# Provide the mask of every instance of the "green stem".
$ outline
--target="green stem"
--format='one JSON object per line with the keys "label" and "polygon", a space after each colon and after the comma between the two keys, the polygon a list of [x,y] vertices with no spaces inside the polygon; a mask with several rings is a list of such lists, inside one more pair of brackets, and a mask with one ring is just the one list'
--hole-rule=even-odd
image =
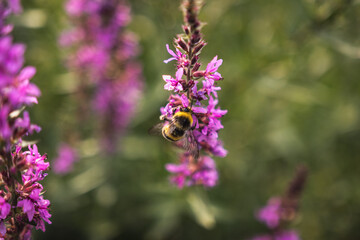
{"label": "green stem", "polygon": [[[13,166],[13,159],[11,155],[11,151],[6,151],[5,154],[5,159],[7,166],[8,170],[7,168],[8,177],[10,184],[8,187],[11,194],[11,198],[10,202],[11,206],[17,206],[17,202],[16,185],[15,178],[12,176],[11,169]],[[19,229],[15,221],[15,229],[15,230],[11,237],[13,237],[10,239],[18,239],[19,235]],[[11,217],[15,220],[16,208],[11,208]]]}

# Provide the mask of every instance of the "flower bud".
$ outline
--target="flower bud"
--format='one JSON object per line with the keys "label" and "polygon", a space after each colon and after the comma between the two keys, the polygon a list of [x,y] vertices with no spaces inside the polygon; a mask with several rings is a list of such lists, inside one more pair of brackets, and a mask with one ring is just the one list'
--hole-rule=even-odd
{"label": "flower bud", "polygon": [[197,62],[199,57],[196,55],[191,59],[191,65],[193,65]]}
{"label": "flower bud", "polygon": [[201,64],[197,62],[197,64],[196,62],[192,70],[194,72],[198,70],[200,68]]}
{"label": "flower bud", "polygon": [[174,41],[186,52],[188,52],[188,47],[184,41],[182,40],[184,39],[179,38]]}
{"label": "flower bud", "polygon": [[186,35],[189,35],[190,31],[188,27],[189,26],[182,25],[184,26],[182,26],[184,31]]}
{"label": "flower bud", "polygon": [[193,73],[193,76],[197,78],[203,77],[205,75],[205,71],[197,71]]}
{"label": "flower bud", "polygon": [[194,48],[193,53],[194,54],[198,54],[201,50],[207,43],[203,42],[205,41],[200,41],[196,47]]}
{"label": "flower bud", "polygon": [[196,19],[195,16],[190,12],[192,11],[188,11],[186,15],[186,23],[187,21],[190,25],[194,25],[192,24],[195,23]]}
{"label": "flower bud", "polygon": [[201,36],[199,32],[197,30],[191,37],[191,44],[194,45],[200,41],[201,40]]}

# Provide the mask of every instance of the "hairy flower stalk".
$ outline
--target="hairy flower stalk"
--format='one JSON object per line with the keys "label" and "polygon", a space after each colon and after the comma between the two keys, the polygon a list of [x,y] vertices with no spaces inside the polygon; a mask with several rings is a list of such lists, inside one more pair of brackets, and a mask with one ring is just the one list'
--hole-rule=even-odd
{"label": "hairy flower stalk", "polygon": [[[135,60],[139,52],[137,39],[134,34],[125,30],[131,19],[129,6],[124,0],[101,0],[97,1],[89,0],[68,0],[66,4],[66,11],[74,27],[63,34],[60,39],[60,45],[71,47],[73,51],[68,60],[68,66],[75,71],[79,80],[79,94],[82,104],[81,108],[87,110],[89,106],[94,106],[96,116],[101,123],[102,140],[102,144],[107,152],[114,152],[116,148],[116,144],[119,138],[124,132],[134,114],[135,108],[141,94],[143,82],[141,65]],[[84,111],[80,111],[80,115],[84,115]]]}
{"label": "hairy flower stalk", "polygon": [[[36,145],[28,145],[22,138],[31,135],[34,131],[39,132],[41,127],[30,123],[29,113],[23,110],[27,106],[37,103],[37,97],[41,94],[37,86],[29,82],[36,72],[34,67],[23,67],[25,47],[23,44],[19,44],[13,43],[12,38],[9,34],[12,29],[11,25],[6,24],[6,19],[9,15],[21,12],[21,6],[19,0],[8,0],[0,2],[0,239],[30,239],[32,226],[45,232],[45,226],[44,221],[50,224],[50,219],[49,209],[50,201],[43,198],[43,186],[38,182],[45,178],[47,174],[45,172],[49,167],[49,163],[45,162],[46,156],[39,153]],[[28,148],[23,150],[23,146]]]}
{"label": "hairy flower stalk", "polygon": [[307,175],[307,168],[301,165],[297,170],[296,174],[292,181],[289,185],[288,189],[283,197],[274,197],[270,198],[266,206],[260,209],[256,213],[256,218],[261,222],[265,223],[269,229],[271,233],[254,237],[252,240],[300,240],[298,233],[294,230],[287,229],[287,225],[293,221],[297,215],[299,206],[299,202],[301,195],[303,189],[306,181]]}
{"label": "hairy flower stalk", "polygon": [[[200,31],[202,26],[201,22],[198,19],[198,15],[201,5],[198,1],[192,0],[184,0],[182,6],[184,17],[183,34],[179,34],[174,40],[175,52],[166,44],[167,50],[171,56],[165,63],[175,60],[177,70],[174,78],[169,75],[163,75],[163,79],[166,83],[164,89],[175,92],[170,96],[168,104],[163,108],[161,108],[161,119],[168,119],[164,122],[169,122],[176,112],[186,109],[190,109],[194,120],[191,129],[196,147],[201,153],[197,159],[191,152],[186,151],[181,155],[179,164],[167,164],[166,169],[173,174],[171,181],[179,187],[195,185],[203,185],[207,187],[212,187],[216,185],[218,178],[215,162],[212,158],[213,156],[224,157],[228,154],[218,137],[218,131],[223,128],[220,120],[227,112],[227,110],[221,110],[218,106],[218,92],[221,88],[216,83],[224,78],[217,71],[223,61],[216,56],[207,65],[204,71],[199,68],[203,65],[199,61],[201,51],[206,44]],[[179,146],[183,143],[179,141],[175,143]]]}

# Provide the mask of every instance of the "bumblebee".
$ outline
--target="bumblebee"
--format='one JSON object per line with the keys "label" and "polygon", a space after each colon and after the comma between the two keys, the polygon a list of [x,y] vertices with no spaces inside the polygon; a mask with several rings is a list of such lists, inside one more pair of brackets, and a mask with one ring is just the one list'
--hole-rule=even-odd
{"label": "bumblebee", "polygon": [[165,120],[168,122],[163,122],[156,125],[150,129],[150,133],[154,133],[160,130],[163,137],[169,141],[173,142],[177,142],[182,141],[183,148],[187,151],[189,151],[196,159],[199,155],[199,149],[196,141],[192,133],[193,118],[190,108],[184,108],[173,114],[173,116],[170,120],[163,116],[160,117],[161,120]]}
{"label": "bumblebee", "polygon": [[191,111],[187,108],[186,108],[175,113],[169,123],[170,124],[164,124],[162,128],[162,133],[163,137],[172,142],[177,141],[181,139],[185,136],[186,131],[188,131],[191,127],[193,123],[193,119],[191,113]]}

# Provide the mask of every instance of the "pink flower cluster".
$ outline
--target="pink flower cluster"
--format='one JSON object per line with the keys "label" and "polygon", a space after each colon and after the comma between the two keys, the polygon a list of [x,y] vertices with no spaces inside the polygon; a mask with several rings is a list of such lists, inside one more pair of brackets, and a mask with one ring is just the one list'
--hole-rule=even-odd
{"label": "pink flower cluster", "polygon": [[256,218],[261,222],[265,222],[266,226],[274,232],[270,235],[260,235],[256,236],[251,240],[300,240],[298,233],[294,230],[286,230],[282,229],[281,225],[282,221],[286,221],[289,219],[284,218],[286,215],[286,210],[282,204],[282,198],[278,197],[274,197],[269,199],[267,205],[260,209],[256,213]]}
{"label": "pink flower cluster", "polygon": [[257,219],[261,222],[265,223],[269,229],[271,233],[269,234],[259,235],[252,238],[251,240],[300,240],[299,234],[295,230],[291,230],[287,229],[286,225],[294,220],[297,214],[298,210],[300,197],[307,177],[307,168],[303,166],[299,166],[295,175],[295,176],[289,185],[288,189],[286,193],[283,197],[273,197],[268,200],[267,205],[258,210],[255,215]]}
{"label": "pink flower cluster", "polygon": [[68,0],[65,7],[74,27],[63,34],[60,39],[60,44],[63,46],[73,47],[73,52],[68,61],[69,67],[75,70],[80,80],[86,88],[93,88],[94,96],[87,96],[93,100],[88,99],[84,102],[92,101],[95,110],[101,121],[101,128],[103,137],[102,144],[107,152],[115,151],[117,139],[121,136],[132,117],[142,90],[142,70],[140,65],[135,59],[139,52],[137,40],[134,34],[125,30],[131,19],[129,6],[124,1],[114,0],[101,0],[97,1],[89,0]]}
{"label": "pink flower cluster", "polygon": [[43,198],[43,187],[39,182],[47,175],[45,172],[49,167],[49,163],[44,161],[47,156],[39,154],[36,144],[29,146],[27,151],[22,150],[23,145],[26,145],[22,138],[31,134],[35,131],[40,132],[40,127],[31,123],[28,111],[22,111],[25,107],[37,103],[37,97],[40,96],[40,91],[35,84],[30,83],[30,79],[35,75],[36,69],[33,67],[23,67],[24,59],[25,45],[13,43],[12,38],[9,34],[13,26],[6,23],[6,18],[11,14],[21,12],[21,6],[19,0],[7,0],[0,3],[0,185],[2,186],[0,192],[0,237],[4,239],[30,239],[32,226],[35,225],[37,229],[45,230],[45,226],[44,221],[50,224],[49,201]]}
{"label": "pink flower cluster", "polygon": [[275,197],[269,199],[267,205],[257,211],[256,216],[258,220],[265,223],[268,227],[272,229],[277,227],[279,225],[281,218],[281,198]]}
{"label": "pink flower cluster", "polygon": [[[38,182],[44,179],[48,175],[44,172],[49,168],[49,163],[44,161],[46,159],[46,155],[42,155],[39,153],[36,145],[33,145],[33,147],[28,147],[29,151],[21,152],[21,148],[17,147],[16,151],[13,155],[13,158],[18,160],[18,168],[23,169],[22,180],[23,184],[18,184],[17,192],[19,193],[17,207],[22,208],[27,217],[27,220],[30,222],[34,221],[36,224],[36,229],[40,229],[45,232],[45,226],[44,221],[50,224],[52,223],[49,219],[51,215],[48,210],[49,204],[50,206],[50,201],[43,198],[42,194],[43,190],[43,186]],[[24,216],[22,216],[24,221]]]}
{"label": "pink flower cluster", "polygon": [[210,156],[226,157],[227,152],[223,147],[222,141],[218,139],[218,131],[224,127],[221,123],[221,119],[228,111],[218,108],[218,91],[222,89],[216,83],[223,79],[218,69],[222,64],[223,60],[215,56],[207,65],[205,70],[200,70],[201,64],[199,61],[199,55],[202,49],[206,44],[202,39],[200,32],[200,22],[197,20],[198,8],[193,0],[183,2],[185,17],[184,34],[179,35],[174,41],[175,48],[175,52],[166,44],[167,50],[171,56],[165,63],[175,60],[177,62],[175,78],[169,75],[163,75],[163,79],[165,83],[164,89],[175,93],[170,96],[168,104],[161,109],[162,117],[166,119],[171,119],[176,112],[182,109],[191,109],[192,115],[194,122],[191,130],[196,144],[199,150],[209,154],[206,156],[201,155],[197,160],[187,152],[181,155],[179,164],[167,164],[166,169],[173,174],[170,180],[179,187],[195,185],[203,185],[207,187],[212,187],[216,185],[218,178],[215,162]]}

